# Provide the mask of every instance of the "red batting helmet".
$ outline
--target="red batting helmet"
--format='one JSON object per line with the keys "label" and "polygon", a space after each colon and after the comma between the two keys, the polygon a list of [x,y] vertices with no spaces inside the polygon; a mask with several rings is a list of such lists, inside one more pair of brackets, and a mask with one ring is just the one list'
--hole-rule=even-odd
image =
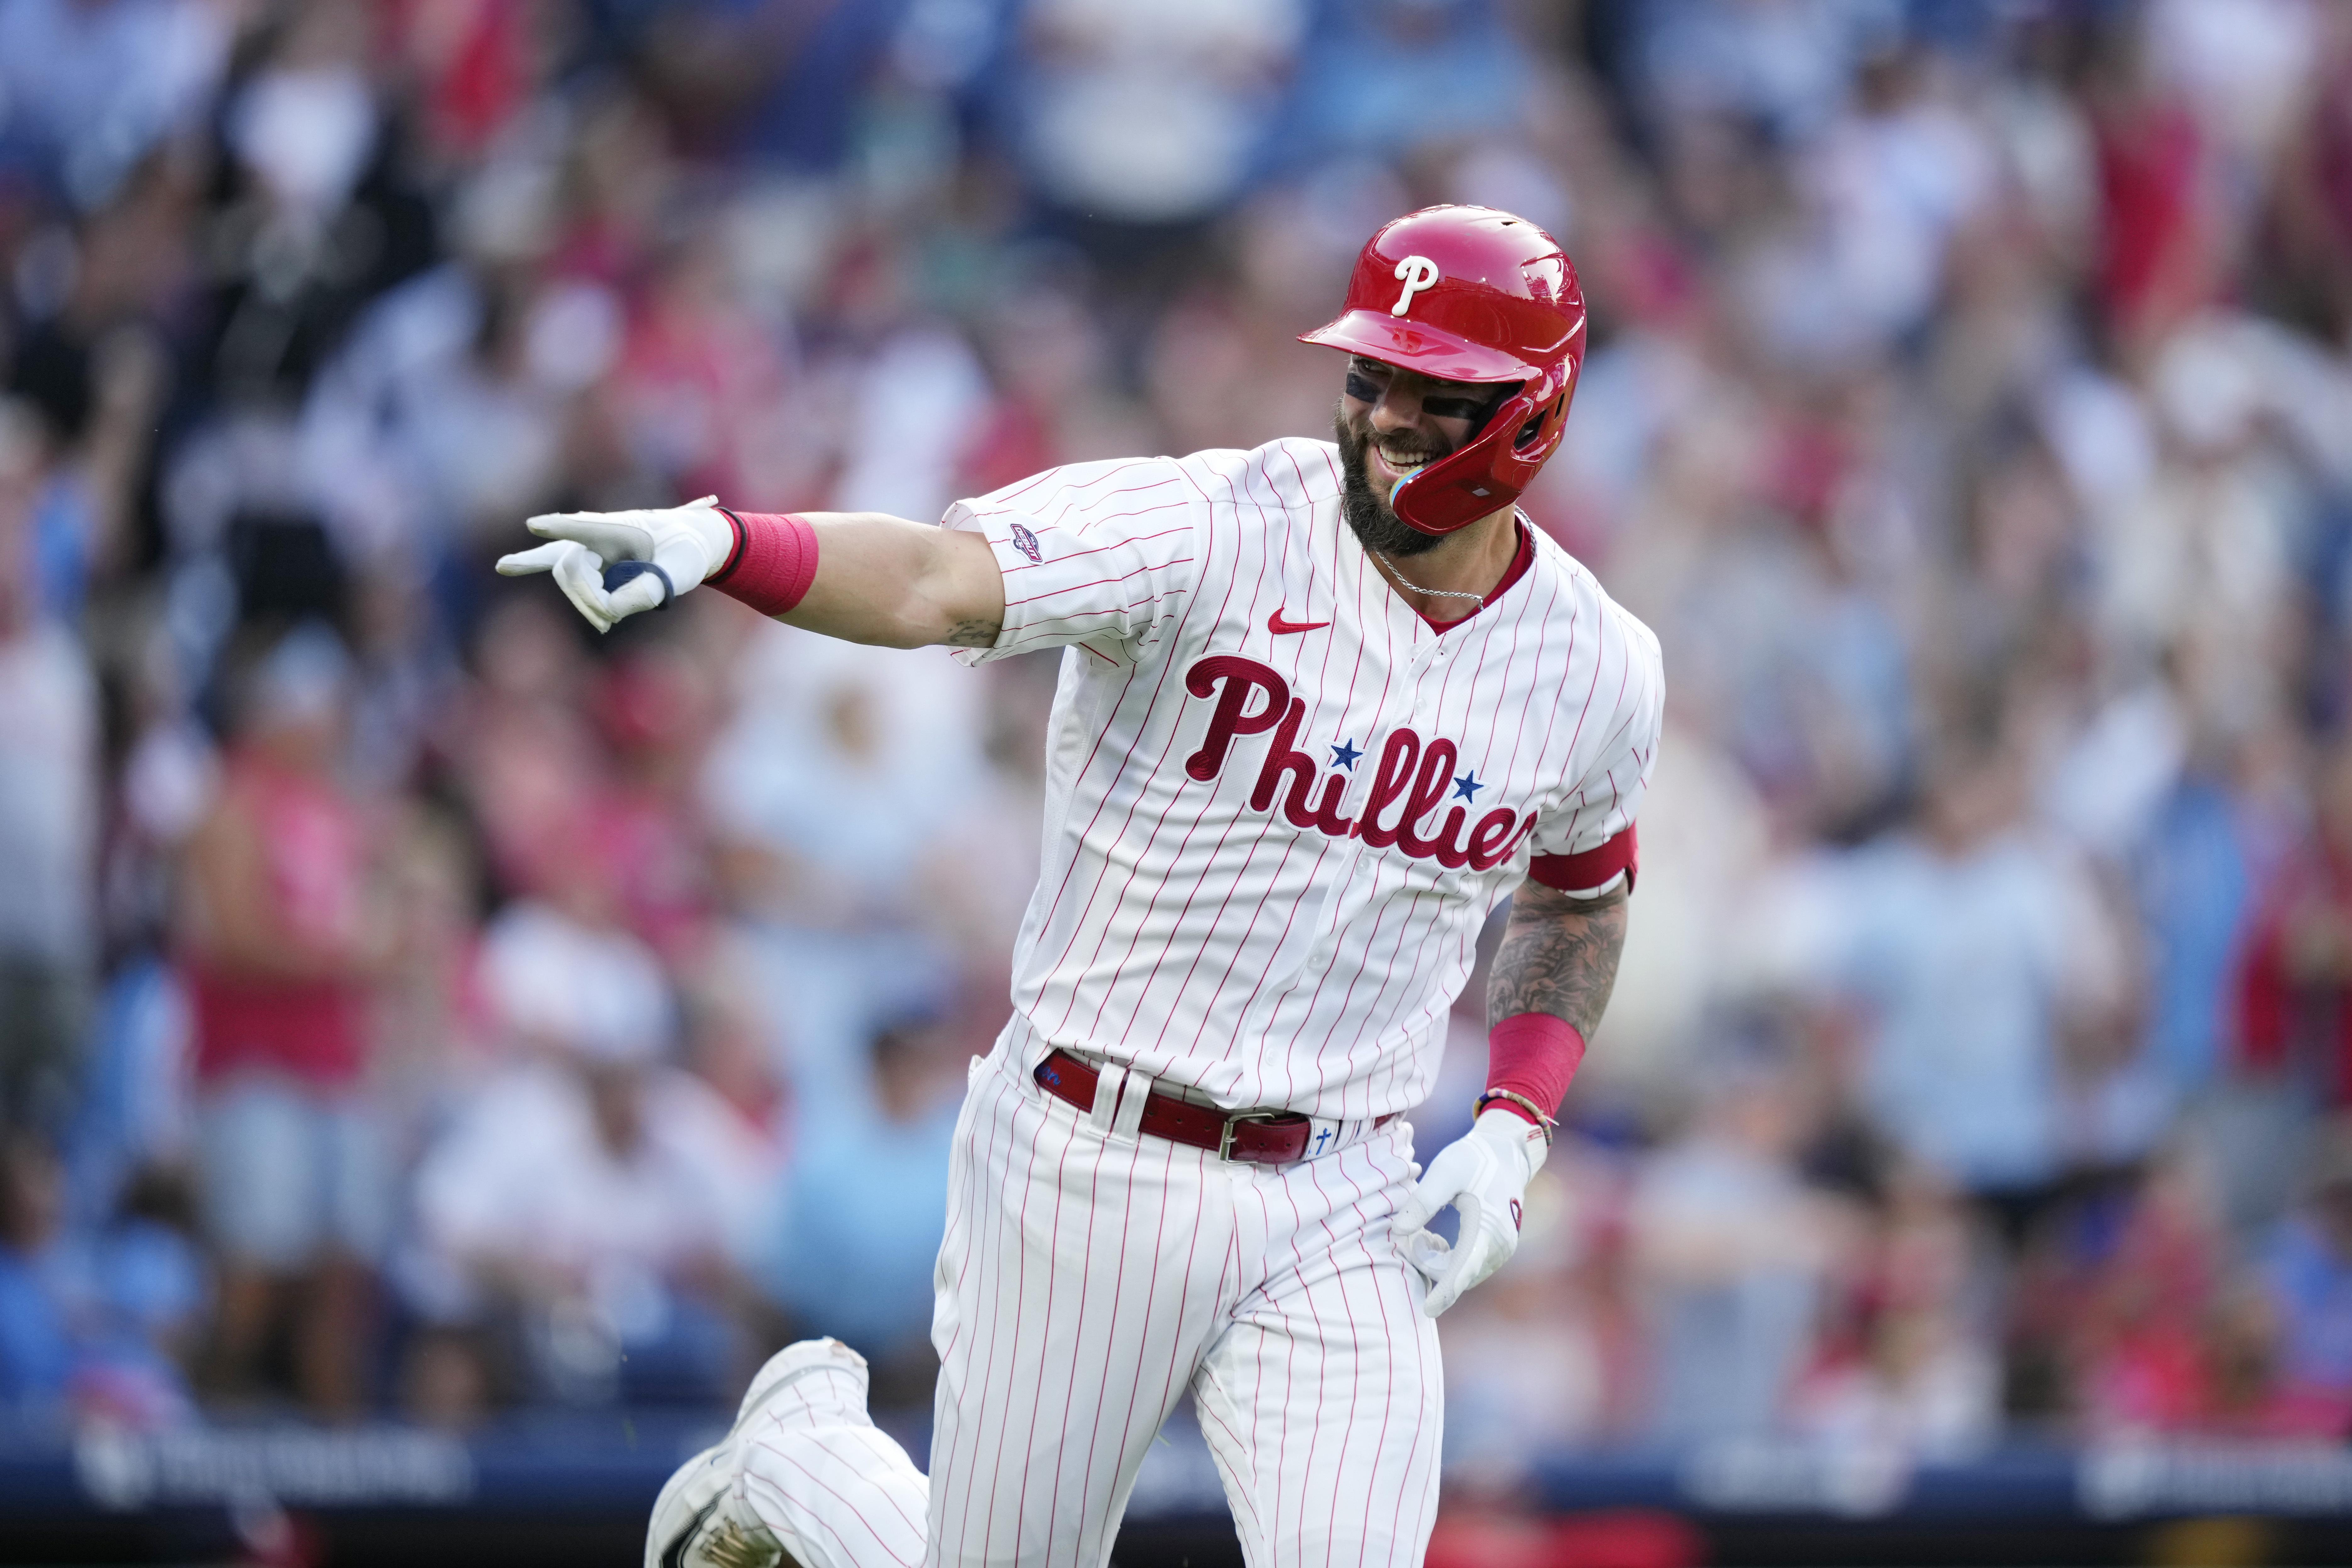
{"label": "red batting helmet", "polygon": [[1391,221],[1371,237],[1358,258],[1339,317],[1300,338],[1448,381],[1518,384],[1464,446],[1400,479],[1388,500],[1400,519],[1423,534],[1446,534],[1515,500],[1558,447],[1585,345],[1585,308],[1574,268],[1557,241],[1528,221],[1486,206],[1432,206]]}

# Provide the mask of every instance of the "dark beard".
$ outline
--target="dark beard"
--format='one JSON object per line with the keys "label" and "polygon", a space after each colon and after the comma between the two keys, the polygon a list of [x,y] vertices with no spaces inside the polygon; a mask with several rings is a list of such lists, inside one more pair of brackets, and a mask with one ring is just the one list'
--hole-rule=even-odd
{"label": "dark beard", "polygon": [[1405,523],[1374,490],[1370,482],[1366,456],[1370,437],[1355,436],[1348,427],[1343,410],[1335,417],[1335,434],[1343,466],[1343,515],[1363,548],[1392,557],[1412,557],[1436,547],[1441,537],[1423,533]]}

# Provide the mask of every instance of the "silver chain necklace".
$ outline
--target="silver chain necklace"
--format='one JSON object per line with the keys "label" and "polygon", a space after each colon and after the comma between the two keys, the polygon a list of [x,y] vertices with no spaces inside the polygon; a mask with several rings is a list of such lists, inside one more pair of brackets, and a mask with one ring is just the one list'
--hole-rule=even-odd
{"label": "silver chain necklace", "polygon": [[1402,587],[1430,596],[1473,601],[1482,608],[1486,605],[1486,599],[1485,595],[1427,588],[1422,587],[1406,577],[1381,551],[1374,549],[1371,552],[1382,564],[1393,581]]}

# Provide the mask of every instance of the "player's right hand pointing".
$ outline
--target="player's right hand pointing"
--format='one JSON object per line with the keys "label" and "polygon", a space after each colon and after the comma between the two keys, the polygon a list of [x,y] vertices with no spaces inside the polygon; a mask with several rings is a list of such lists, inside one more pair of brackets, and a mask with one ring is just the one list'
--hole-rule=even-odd
{"label": "player's right hand pointing", "polygon": [[[1517,1250],[1527,1186],[1549,1151],[1544,1131],[1508,1110],[1490,1108],[1478,1116],[1470,1132],[1441,1151],[1400,1206],[1391,1228],[1402,1255],[1431,1282],[1423,1310],[1431,1318],[1440,1315],[1467,1290],[1491,1276]],[[1460,1218],[1458,1239],[1452,1245],[1424,1227],[1440,1209],[1452,1205]]]}
{"label": "player's right hand pointing", "polygon": [[[725,563],[735,543],[734,525],[709,496],[683,507],[618,511],[542,514],[527,520],[530,531],[551,542],[500,558],[496,567],[501,574],[518,576],[547,572],[583,616],[603,632],[628,616],[663,605],[698,584]],[[616,573],[608,586],[607,570],[625,562],[645,562],[649,567],[624,579]]]}

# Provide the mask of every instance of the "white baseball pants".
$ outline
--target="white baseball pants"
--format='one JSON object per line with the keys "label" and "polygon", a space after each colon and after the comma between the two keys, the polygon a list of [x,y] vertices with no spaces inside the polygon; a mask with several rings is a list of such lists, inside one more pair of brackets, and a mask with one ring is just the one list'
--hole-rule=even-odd
{"label": "white baseball pants", "polygon": [[[1356,1134],[1333,1153],[1285,1167],[1250,1166],[1135,1131],[1148,1082],[1107,1068],[1091,1115],[1044,1093],[1027,1075],[1043,1050],[1017,1023],[975,1071],[956,1135],[947,1233],[940,1259],[933,1335],[940,1358],[923,1563],[1093,1568],[1105,1563],[1145,1453],[1178,1398],[1191,1390],[1251,1568],[1420,1563],[1437,1502],[1442,1384],[1435,1325],[1420,1311],[1426,1285],[1392,1246],[1388,1226],[1410,1178],[1410,1132],[1402,1121]],[[821,1568],[913,1568],[913,1544],[904,1529],[873,1528],[922,1505],[911,1465],[877,1465],[871,1429],[795,1441],[785,1472],[782,1450],[753,1449],[744,1495],[796,1540],[828,1542]]]}

